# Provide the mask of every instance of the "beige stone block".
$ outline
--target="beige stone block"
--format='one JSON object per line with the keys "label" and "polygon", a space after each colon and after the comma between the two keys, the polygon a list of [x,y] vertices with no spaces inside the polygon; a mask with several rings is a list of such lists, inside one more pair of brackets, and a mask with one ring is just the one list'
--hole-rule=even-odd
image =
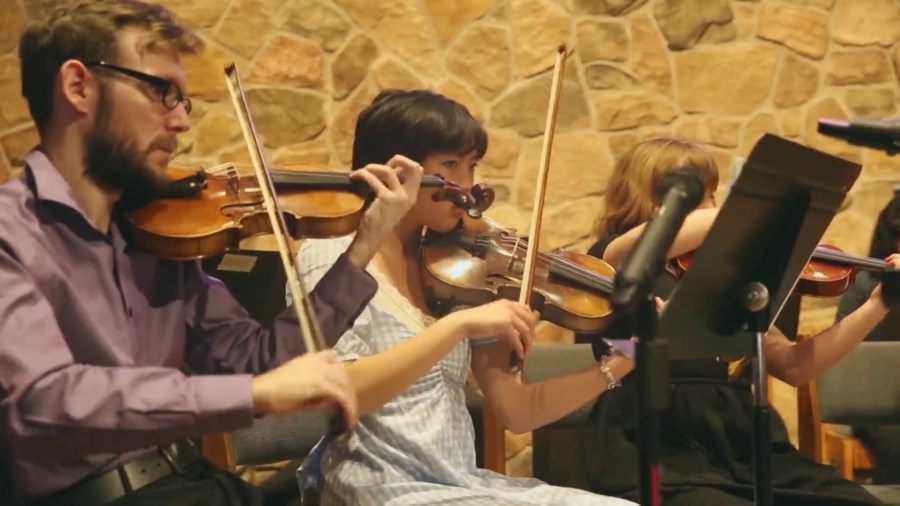
{"label": "beige stone block", "polygon": [[632,43],[632,72],[640,78],[642,82],[663,94],[671,96],[672,92],[672,71],[669,60],[669,56],[662,37],[658,31],[652,18],[646,15],[634,16],[631,23]]}
{"label": "beige stone block", "polygon": [[873,177],[888,178],[895,182],[900,183],[900,178],[897,177],[900,175],[900,156],[893,156],[887,155],[883,150],[875,150],[865,149],[865,175]]}
{"label": "beige stone block", "polygon": [[610,135],[608,139],[609,148],[612,155],[617,161],[628,150],[638,142],[639,138],[635,133],[623,133],[622,134]]}
{"label": "beige stone block", "polygon": [[377,86],[380,90],[391,89],[421,89],[426,87],[421,79],[410,70],[401,62],[391,57],[385,57],[378,60],[371,69],[371,73]]}
{"label": "beige stone block", "polygon": [[27,103],[21,94],[21,84],[19,60],[16,56],[0,57],[0,98],[0,130],[4,130],[9,127],[22,124],[30,119],[30,115]]}
{"label": "beige stone block", "polygon": [[[156,3],[162,4],[170,9],[178,16],[179,20],[188,24],[193,27],[202,28],[213,26],[223,13],[223,3],[219,0],[157,0]],[[51,0],[55,2],[59,0]]]}
{"label": "beige stone block", "polygon": [[676,129],[676,136],[697,142],[728,148],[732,148],[737,147],[740,136],[741,127],[741,123],[737,120],[722,118],[686,118]]}
{"label": "beige stone block", "polygon": [[321,137],[317,139],[309,142],[291,145],[278,150],[272,158],[273,164],[284,166],[310,166],[318,168],[330,168],[330,163],[331,149],[329,144],[326,139]]}
{"label": "beige stone block", "polygon": [[890,46],[900,40],[900,4],[895,0],[840,0],[835,7],[833,18],[834,22],[832,33],[834,40],[842,44],[863,46],[864,45],[878,44],[885,47]]}
{"label": "beige stone block", "polygon": [[891,116],[895,114],[897,110],[897,96],[894,90],[889,88],[878,89],[876,88],[858,88],[854,87],[846,90],[844,93],[844,101],[852,115],[859,116],[869,116],[882,117]]}
{"label": "beige stone block", "polygon": [[739,43],[727,46],[706,46],[698,47],[691,51],[675,53],[674,58],[681,107],[686,112],[706,112],[720,114],[747,114],[755,110],[763,104],[770,94],[779,52],[769,45],[753,43]]}
{"label": "beige stone block", "polygon": [[480,24],[471,26],[462,33],[448,50],[445,61],[448,69],[456,75],[480,96],[488,100],[493,99],[507,87],[510,81],[511,71],[509,32],[503,27]]}
{"label": "beige stone block", "polygon": [[787,3],[803,5],[807,5],[824,9],[829,10],[833,7],[835,0],[781,0]]}
{"label": "beige stone block", "polygon": [[624,61],[628,58],[629,50],[629,43],[627,31],[622,21],[604,21],[593,19],[585,19],[577,23],[578,52],[582,62],[589,62],[599,60]]}
{"label": "beige stone block", "polygon": [[278,147],[303,142],[315,137],[325,129],[324,97],[312,92],[290,89],[263,89],[250,89],[246,93],[249,108],[260,136],[267,146]]}
{"label": "beige stone block", "polygon": [[843,141],[819,134],[817,130],[818,120],[823,118],[842,119],[847,119],[847,114],[835,98],[829,97],[819,100],[807,109],[803,139],[809,146],[834,155],[858,162],[862,160],[862,153],[860,149],[852,146]]}
{"label": "beige stone block", "polygon": [[19,41],[19,36],[25,24],[25,14],[19,1],[15,0],[7,0],[0,3],[0,55],[11,50],[17,46]]}
{"label": "beige stone block", "polygon": [[335,99],[343,99],[359,85],[368,74],[371,65],[379,55],[378,49],[373,40],[364,34],[358,34],[346,43],[336,54],[332,66],[332,81],[333,95]]}
{"label": "beige stone block", "polygon": [[307,39],[292,34],[280,33],[267,43],[259,52],[247,74],[246,81],[249,83],[280,84],[303,88],[322,88],[325,80],[325,64],[323,52],[319,45]]}
{"label": "beige stone block", "polygon": [[638,92],[594,92],[592,96],[598,129],[604,131],[622,130],[647,125],[669,124],[677,117],[678,113],[670,101],[663,96],[650,92]]}
{"label": "beige stone block", "polygon": [[341,163],[350,165],[352,157],[352,146],[357,118],[360,112],[371,104],[378,91],[373,85],[366,82],[346,100],[336,106],[336,110],[332,114],[333,121],[330,125],[330,133],[332,144]]}
{"label": "beige stone block", "polygon": [[533,447],[529,445],[516,454],[510,457],[509,458],[506,465],[506,476],[515,477],[523,478],[532,477],[533,473]]}
{"label": "beige stone block", "polygon": [[[574,335],[572,331],[559,326],[547,321],[542,321],[537,325],[536,329],[534,342],[542,344],[570,344],[574,343]],[[546,248],[542,245],[542,249]]]}
{"label": "beige stone block", "polygon": [[25,156],[34,148],[38,145],[39,139],[37,130],[32,123],[26,127],[6,134],[0,140],[0,145],[3,149],[7,159],[12,167],[19,167],[24,165]]}
{"label": "beige stone block", "polygon": [[742,141],[741,156],[747,157],[761,137],[766,133],[779,134],[777,122],[773,114],[769,113],[758,113],[751,118],[749,122],[745,125],[742,137]]}
{"label": "beige stone block", "polygon": [[855,51],[835,51],[831,56],[827,80],[829,84],[839,85],[885,83],[894,80],[887,57],[883,51],[874,49]]}
{"label": "beige stone block", "polygon": [[233,109],[222,110],[218,109],[207,113],[202,120],[197,123],[196,127],[192,130],[195,134],[195,139],[193,143],[193,154],[200,156],[208,156],[242,138],[242,131],[240,125],[236,119]]}
{"label": "beige stone block", "polygon": [[8,181],[10,177],[11,173],[11,167],[9,162],[6,157],[4,152],[0,149],[0,185]]}
{"label": "beige stone block", "polygon": [[736,39],[744,41],[755,37],[758,5],[752,4],[747,4],[739,3],[732,6],[734,14],[734,19],[733,24],[736,30]]}
{"label": "beige stone block", "polygon": [[475,95],[464,85],[458,81],[450,79],[443,82],[438,86],[436,91],[464,105],[472,116],[479,122],[483,122],[484,114],[481,103]]}
{"label": "beige stone block", "polygon": [[561,7],[547,0],[509,0],[509,22],[511,29],[513,54],[514,54],[519,75],[526,77],[534,75],[553,67],[559,45],[564,44],[571,46],[574,42],[571,20]]}
{"label": "beige stone block", "polygon": [[[203,48],[196,55],[183,55],[182,62],[187,83],[187,93],[191,98],[204,100],[215,101],[225,98],[228,94],[223,69],[228,65],[235,62],[235,58],[212,42],[206,41]],[[245,70],[239,63],[238,70],[242,77]]]}
{"label": "beige stone block", "polygon": [[[605,190],[612,167],[612,161],[602,137],[599,133],[592,131],[577,131],[579,132],[558,133],[555,137],[551,154],[549,172],[545,197],[545,205],[550,206],[590,195],[599,195]],[[525,209],[532,209],[542,146],[542,139],[531,139],[524,142],[519,159],[518,179],[516,193],[516,204]]]}
{"label": "beige stone block", "polygon": [[[678,50],[693,47],[712,25],[726,25],[731,23],[734,18],[729,0],[696,0],[692,2],[685,2],[681,0],[657,0],[653,5],[653,13],[661,31],[667,40],[669,49]],[[737,35],[733,28],[730,34],[732,39]],[[720,32],[716,37],[723,37]]]}
{"label": "beige stone block", "polygon": [[[542,222],[542,229],[540,246],[542,250],[551,250],[557,248],[567,248],[574,243],[589,238],[593,230],[593,224],[603,207],[603,196],[582,198],[574,198],[545,210],[545,217]],[[602,169],[594,166],[588,167],[582,167],[582,171],[603,170],[611,173],[613,161],[609,160],[610,166]],[[552,172],[556,167],[551,167]]]}
{"label": "beige stone block", "polygon": [[771,1],[762,3],[757,31],[757,37],[779,43],[805,56],[819,60],[823,58],[827,49],[829,37],[828,31],[829,23],[829,14],[820,10],[808,7],[787,5]]}
{"label": "beige stone block", "polygon": [[730,23],[722,24],[710,24],[697,42],[699,44],[718,44],[732,41],[738,39],[738,29],[734,22]]}
{"label": "beige stone block", "polygon": [[335,0],[336,4],[342,7],[351,18],[384,46],[395,52],[400,59],[427,76],[437,76],[441,74],[440,70],[437,43],[432,36],[432,31],[420,28],[427,25],[425,13],[418,0]]}
{"label": "beige stone block", "polygon": [[892,57],[894,63],[894,67],[896,75],[898,81],[900,81],[900,44],[894,48],[893,52]]}
{"label": "beige stone block", "polygon": [[[490,115],[490,126],[502,128],[511,128],[524,137],[531,137],[539,135],[544,131],[551,89],[552,73],[548,73],[522,82],[510,88],[495,102]],[[568,65],[561,86],[556,128],[558,132],[588,127],[591,123],[587,100],[578,79],[574,65]]]}
{"label": "beige stone block", "polygon": [[801,135],[803,123],[803,111],[799,108],[794,108],[782,112],[780,116],[780,128],[783,135],[787,137],[797,137]]}
{"label": "beige stone block", "polygon": [[813,97],[818,89],[819,83],[819,73],[817,67],[806,62],[802,59],[790,54],[785,54],[782,66],[775,88],[773,99],[774,104],[780,107],[790,107],[803,104]]}
{"label": "beige stone block", "polygon": [[217,40],[224,46],[247,58],[252,57],[262,44],[266,34],[277,25],[276,14],[286,0],[235,0],[228,9],[215,34]]}
{"label": "beige stone block", "polygon": [[506,455],[508,459],[518,454],[528,447],[532,446],[532,433],[530,432],[519,434],[514,434],[508,431],[506,433]]}
{"label": "beige stone block", "polygon": [[282,29],[292,32],[314,41],[327,51],[334,51],[344,43],[351,26],[341,13],[329,4],[321,0],[290,0],[284,19]]}
{"label": "beige stone block", "polygon": [[502,178],[511,177],[515,174],[517,160],[521,145],[521,138],[513,130],[489,128],[487,130],[489,142],[487,151],[479,164],[477,172],[483,177],[498,177]]}
{"label": "beige stone block", "polygon": [[446,44],[463,29],[487,14],[498,5],[499,0],[457,0],[453,1],[439,0],[423,0],[424,6],[430,18],[431,23],[435,30],[441,43]]}
{"label": "beige stone block", "polygon": [[219,163],[232,163],[240,165],[249,166],[253,163],[249,153],[247,145],[243,143],[237,144],[237,145],[223,149],[219,154],[217,158]]}
{"label": "beige stone block", "polygon": [[618,16],[635,10],[645,4],[648,0],[563,0],[563,4],[567,7],[568,10],[576,14],[587,14],[594,15],[598,14]]}
{"label": "beige stone block", "polygon": [[584,66],[585,81],[589,88],[600,90],[627,90],[636,88],[640,85],[640,81],[636,77],[621,69],[612,65],[601,63],[592,63]]}
{"label": "beige stone block", "polygon": [[504,201],[496,203],[486,212],[486,216],[494,221],[497,226],[505,229],[511,233],[519,237],[526,236],[529,232],[530,214],[522,209],[505,200]]}
{"label": "beige stone block", "polygon": [[[838,213],[824,234],[820,243],[835,246],[846,252],[861,255],[867,254],[874,225],[874,216],[866,216],[851,209],[846,212]],[[828,299],[821,299],[817,302],[832,308],[836,303],[829,303]],[[854,205],[860,199],[854,194]]]}

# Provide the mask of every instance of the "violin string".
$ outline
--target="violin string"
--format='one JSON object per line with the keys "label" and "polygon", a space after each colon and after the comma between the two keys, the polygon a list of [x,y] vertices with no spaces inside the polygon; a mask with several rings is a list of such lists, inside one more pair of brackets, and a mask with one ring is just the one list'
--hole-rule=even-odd
{"label": "violin string", "polygon": [[[571,275],[582,278],[599,283],[605,290],[612,290],[613,286],[613,282],[611,279],[572,261],[542,252],[538,252],[538,259],[547,260],[553,266],[555,265]],[[524,248],[522,241],[517,241],[513,239],[500,239],[501,245],[516,247],[519,252]]]}
{"label": "violin string", "polygon": [[[599,283],[606,291],[611,292],[613,288],[613,280],[576,263],[555,256],[551,256],[542,252],[537,252],[538,259],[549,260],[551,266],[555,264],[577,278],[579,276],[592,281]],[[489,225],[500,229],[515,236],[514,232],[501,225],[495,220],[487,216],[482,216],[481,220]],[[510,238],[500,238],[501,245],[508,246],[517,245],[522,250],[522,241]]]}

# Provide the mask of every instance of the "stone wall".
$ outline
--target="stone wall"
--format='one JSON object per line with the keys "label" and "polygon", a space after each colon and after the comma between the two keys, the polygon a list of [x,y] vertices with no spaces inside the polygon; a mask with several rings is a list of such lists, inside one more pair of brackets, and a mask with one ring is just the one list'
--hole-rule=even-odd
{"label": "stone wall", "polygon": [[[900,160],[821,137],[815,130],[817,118],[897,114],[900,59],[900,0],[161,0],[199,30],[208,45],[202,54],[185,60],[191,94],[195,99],[194,129],[184,137],[178,164],[207,164],[248,159],[221,74],[224,64],[236,62],[243,75],[253,115],[274,162],[301,162],[346,169],[349,162],[355,116],[380,89],[391,87],[430,87],[462,102],[488,127],[491,145],[478,176],[496,187],[499,197],[492,216],[527,231],[555,50],[562,41],[576,48],[564,80],[552,161],[542,246],[585,249],[590,242],[591,223],[602,205],[602,196],[614,158],[637,139],[654,134],[674,134],[708,144],[718,160],[726,182],[735,156],[746,155],[762,133],[771,132],[864,163],[864,171],[847,206],[827,232],[825,240],[853,253],[866,253],[874,219],[900,177]],[[50,0],[2,0],[0,12],[0,181],[17,171],[36,137],[19,90],[16,48],[19,29]],[[821,328],[833,318],[835,300],[806,301],[802,330]],[[567,339],[567,333],[549,327],[543,334],[544,340]]]}

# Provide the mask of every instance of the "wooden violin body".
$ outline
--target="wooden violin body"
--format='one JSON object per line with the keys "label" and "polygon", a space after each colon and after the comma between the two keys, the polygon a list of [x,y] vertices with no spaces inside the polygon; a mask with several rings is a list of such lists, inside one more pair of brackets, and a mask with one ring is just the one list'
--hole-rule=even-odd
{"label": "wooden violin body", "polygon": [[[844,253],[840,249],[830,245],[818,245],[814,251],[810,261],[804,266],[794,292],[800,295],[819,297],[835,297],[841,295],[853,284],[855,276],[859,269],[875,270],[883,270],[887,269],[887,263],[877,259]],[[678,257],[673,261],[676,265],[676,275],[687,270],[693,261],[694,252],[689,252]]]}
{"label": "wooden violin body", "polygon": [[[227,163],[223,168],[207,172],[175,167],[169,167],[168,176],[171,182],[166,195],[124,215],[134,245],[159,256],[176,259],[193,259],[206,257],[237,247],[243,238],[273,232],[255,176]],[[297,167],[281,167],[271,173],[288,232],[293,239],[337,237],[353,233],[358,227],[366,206],[368,187],[362,182],[349,179],[350,173]],[[493,203],[494,191],[485,185],[478,185],[468,194],[457,186],[437,177],[423,177],[421,187],[435,189],[431,197],[436,200],[449,200],[471,214],[478,215]]]}
{"label": "wooden violin body", "polygon": [[[422,275],[427,297],[434,314],[444,314],[460,306],[476,306],[501,298],[515,300],[519,297],[526,241],[515,236],[514,232],[499,227],[488,220],[473,220],[464,218],[459,230],[444,234],[429,232],[425,237],[422,252]],[[550,253],[540,252],[536,266],[532,306],[540,311],[542,319],[577,332],[595,332],[603,329],[610,321],[612,310],[609,299],[615,272],[606,262],[591,256],[562,251]]]}
{"label": "wooden violin body", "polygon": [[[204,189],[190,196],[157,199],[138,209],[125,214],[134,243],[145,250],[164,257],[178,259],[191,259],[207,257],[238,246],[240,240],[254,235],[273,232],[254,175],[230,172],[223,175],[213,175],[206,178]],[[341,236],[351,233],[357,228],[364,209],[364,199],[353,192],[338,192],[321,189],[292,189],[279,192],[278,196],[289,232],[293,238]],[[197,171],[170,166],[169,175],[173,181],[189,177]]]}

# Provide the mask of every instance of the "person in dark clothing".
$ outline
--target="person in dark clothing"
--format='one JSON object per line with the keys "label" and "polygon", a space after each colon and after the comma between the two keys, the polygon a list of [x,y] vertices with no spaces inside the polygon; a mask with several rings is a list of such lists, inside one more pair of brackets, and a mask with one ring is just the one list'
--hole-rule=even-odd
{"label": "person in dark clothing", "polygon": [[[722,359],[672,361],[670,368],[669,405],[663,414],[660,465],[661,499],[666,506],[753,505],[753,447],[752,400],[748,370],[730,379],[728,360]],[[713,193],[718,184],[718,169],[711,155],[693,143],[671,138],[659,138],[640,142],[623,155],[616,165],[607,190],[604,209],[596,224],[597,241],[588,252],[616,267],[633,246],[658,204],[654,190],[665,174],[689,165],[698,169],[704,179],[708,194],[697,210],[690,214],[676,237],[668,258],[674,258],[699,247],[717,214]],[[622,387],[598,398],[589,419],[590,436],[586,444],[586,464],[589,486],[598,493],[636,499],[639,494],[636,375],[625,377]],[[879,286],[854,313],[833,327],[801,343],[793,344],[774,326],[765,339],[765,352],[770,374],[794,386],[805,383],[838,361],[869,333],[889,311],[881,301]],[[860,486],[841,478],[834,468],[815,463],[799,453],[791,444],[781,417],[772,415],[772,475],[776,505],[868,505],[881,503]],[[656,283],[656,296],[666,299],[678,283],[673,273],[665,272]],[[620,323],[613,324],[617,331],[605,332],[606,337],[621,337],[631,335]],[[593,340],[596,355],[605,353],[601,338]],[[900,265],[900,255],[888,260]]]}
{"label": "person in dark clothing", "polygon": [[[873,477],[873,484],[900,484],[900,425],[866,425],[853,427],[853,432],[876,456],[876,465]],[[875,258],[882,258],[900,250],[900,189],[896,189],[893,198],[881,212],[878,218],[870,247],[869,256]],[[840,298],[836,321],[840,321],[865,302],[879,281],[878,272],[859,272],[853,284]],[[883,320],[865,339],[869,341],[900,341],[900,328],[891,327]]]}

